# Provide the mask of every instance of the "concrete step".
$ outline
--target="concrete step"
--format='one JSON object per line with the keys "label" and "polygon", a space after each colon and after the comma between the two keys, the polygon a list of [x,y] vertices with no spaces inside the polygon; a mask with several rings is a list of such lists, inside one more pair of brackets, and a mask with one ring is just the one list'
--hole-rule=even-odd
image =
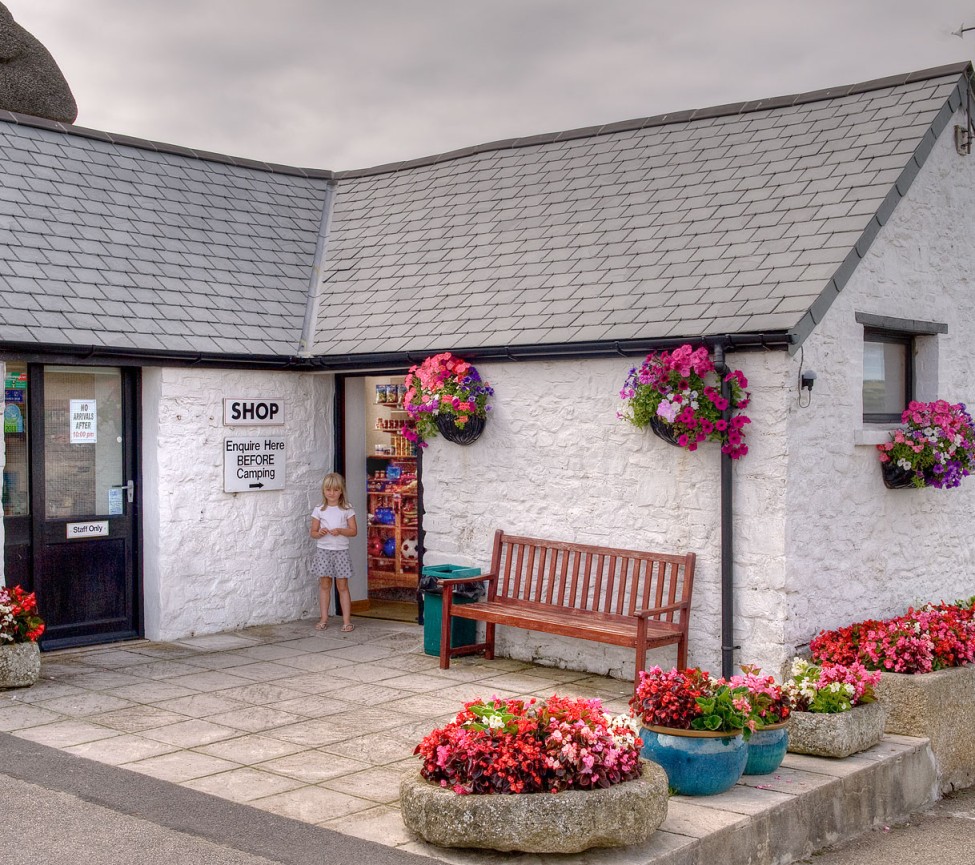
{"label": "concrete step", "polygon": [[927,739],[887,735],[873,748],[842,760],[788,754],[780,769],[767,776],[747,776],[729,792],[711,797],[672,796],[666,821],[648,842],[637,847],[583,853],[585,863],[611,862],[615,865],[778,865],[785,865],[880,826],[890,824],[931,806],[940,796],[934,758]]}

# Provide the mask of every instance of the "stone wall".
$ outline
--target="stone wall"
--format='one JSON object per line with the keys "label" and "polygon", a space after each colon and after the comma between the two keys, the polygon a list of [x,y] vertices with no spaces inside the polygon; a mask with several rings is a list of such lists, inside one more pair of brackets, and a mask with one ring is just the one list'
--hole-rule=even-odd
{"label": "stone wall", "polygon": [[[918,339],[918,397],[973,404],[971,346],[975,337],[975,250],[970,225],[975,207],[975,159],[956,154],[950,123],[921,171],[844,290],[791,363],[788,413],[788,483],[786,545],[788,560],[785,594],[785,648],[803,644],[819,631],[870,617],[882,618],[902,612],[911,604],[975,595],[975,538],[971,531],[971,514],[975,506],[975,478],[955,489],[887,490],[882,483],[875,444],[888,440],[887,432],[863,424],[861,396],[863,327],[855,321],[856,312],[947,323],[949,333]],[[809,408],[797,407],[799,362],[818,373]]]}
{"label": "stone wall", "polygon": [[[333,464],[332,404],[335,384],[332,376],[258,371],[224,371],[166,368],[143,371],[144,582],[147,638],[169,639],[318,615],[317,584],[307,572],[313,547],[308,535],[310,511],[320,499],[320,480]],[[223,491],[223,439],[267,434],[286,438],[286,489],[232,494]],[[223,426],[224,397],[280,398],[285,406],[285,426]]]}
{"label": "stone wall", "polygon": [[[975,539],[968,528],[975,503],[975,479],[954,490],[887,490],[882,483],[875,445],[888,439],[885,429],[862,424],[862,326],[855,321],[856,312],[948,323],[949,333],[919,339],[917,396],[973,403],[969,347],[975,340],[975,252],[969,227],[975,207],[975,160],[955,153],[950,123],[918,177],[825,319],[794,356],[778,352],[731,354],[728,362],[746,372],[753,395],[747,438],[751,452],[734,469],[735,627],[736,659],[776,671],[819,630],[901,612],[910,604],[975,595]],[[495,410],[483,439],[466,449],[436,439],[424,455],[427,563],[489,564],[491,535],[496,527],[537,536],[655,550],[697,551],[699,560],[690,643],[690,662],[720,669],[719,456],[714,444],[690,455],[616,420],[617,393],[632,361],[614,360],[484,364],[478,368],[496,388]],[[510,656],[628,677],[633,670],[630,652],[502,628],[498,648]],[[799,368],[819,373],[808,407],[799,406]],[[661,650],[650,661],[672,665],[673,651]]]}
{"label": "stone wall", "polygon": [[[620,388],[634,359],[478,364],[478,370],[496,389],[494,409],[483,437],[466,448],[435,438],[423,454],[426,564],[448,562],[488,567],[494,529],[553,539],[666,552],[696,551],[698,559],[689,647],[691,662],[720,671],[720,450],[711,443],[690,454],[618,419]],[[784,451],[783,370],[788,362],[781,352],[735,354],[730,362],[745,371],[754,398],[750,414],[763,419],[747,432],[751,453],[735,466],[736,624],[745,661],[772,662],[782,625],[780,590],[784,584]],[[632,651],[510,629],[499,629],[499,652],[517,658],[630,678],[634,674]],[[672,667],[677,657],[672,647],[652,653],[650,662]]]}
{"label": "stone wall", "polygon": [[[6,464],[5,441],[4,436],[0,435],[0,474]],[[0,517],[0,551],[3,547],[5,538],[5,531],[4,520]],[[5,585],[4,561],[4,557],[0,554],[0,586]],[[5,379],[5,366],[4,362],[0,361],[0,380]],[[5,406],[4,400],[2,395],[0,395],[0,417],[2,417]]]}

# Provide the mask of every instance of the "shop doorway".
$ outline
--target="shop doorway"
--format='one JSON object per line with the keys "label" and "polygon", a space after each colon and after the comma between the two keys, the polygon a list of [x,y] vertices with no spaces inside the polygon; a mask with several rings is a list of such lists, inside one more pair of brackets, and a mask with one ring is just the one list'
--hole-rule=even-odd
{"label": "shop doorway", "polygon": [[47,628],[40,646],[47,649],[134,638],[140,635],[139,524],[137,432],[139,371],[112,367],[46,366],[7,361],[5,379],[4,439],[6,448],[2,498],[5,530],[4,555],[6,583],[22,585],[35,593]]}
{"label": "shop doorway", "polygon": [[406,389],[403,374],[385,374],[345,379],[345,472],[353,507],[367,517],[359,522],[366,527],[359,545],[353,545],[353,556],[358,551],[356,573],[364,574],[365,579],[353,586],[353,607],[357,615],[416,622],[419,614],[417,596],[422,554],[422,496],[418,454],[415,445],[400,434],[408,415],[402,407]]}

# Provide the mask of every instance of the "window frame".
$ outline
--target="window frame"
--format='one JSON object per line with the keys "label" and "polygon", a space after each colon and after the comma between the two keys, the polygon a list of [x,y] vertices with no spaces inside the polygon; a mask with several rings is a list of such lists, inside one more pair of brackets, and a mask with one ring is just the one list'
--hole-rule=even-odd
{"label": "window frame", "polygon": [[[864,411],[862,417],[864,423],[883,424],[900,423],[902,414],[909,404],[915,397],[915,358],[916,352],[915,333],[889,329],[865,326],[863,333],[863,342],[901,345],[905,347],[905,364],[904,401],[903,408],[895,413],[868,412]],[[863,383],[861,379],[861,394]]]}

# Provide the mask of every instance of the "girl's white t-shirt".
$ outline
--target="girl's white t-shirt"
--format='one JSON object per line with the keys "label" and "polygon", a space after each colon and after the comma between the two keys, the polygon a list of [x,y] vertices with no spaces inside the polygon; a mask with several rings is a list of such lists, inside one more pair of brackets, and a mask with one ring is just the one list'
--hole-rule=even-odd
{"label": "girl's white t-shirt", "polygon": [[[327,528],[347,528],[349,519],[355,515],[353,509],[349,508],[343,509],[337,506],[318,506],[313,510],[312,517],[318,519],[320,526]],[[350,537],[343,535],[325,535],[317,540],[317,548],[329,550],[347,550],[350,546]]]}

